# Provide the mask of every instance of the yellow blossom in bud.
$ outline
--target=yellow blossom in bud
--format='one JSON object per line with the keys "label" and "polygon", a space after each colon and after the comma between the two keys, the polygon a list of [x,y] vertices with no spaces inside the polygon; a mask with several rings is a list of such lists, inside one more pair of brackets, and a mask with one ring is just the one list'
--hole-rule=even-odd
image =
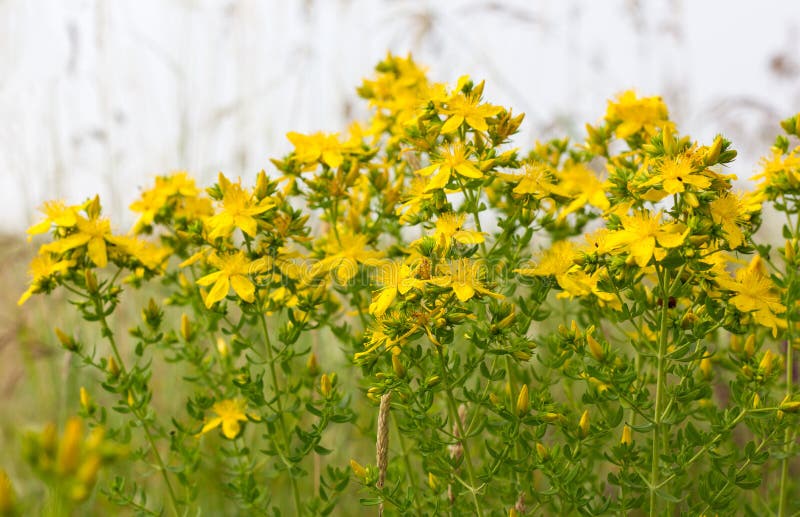
{"label": "yellow blossom in bud", "polygon": [[15,499],[16,499],[12,483],[6,472],[2,469],[0,469],[0,515],[6,516],[7,515],[14,515]]}
{"label": "yellow blossom in bud", "polygon": [[498,396],[497,398],[497,395],[493,393],[490,393],[489,396],[490,401],[491,401],[494,406],[499,406],[500,404],[500,400]]}
{"label": "yellow blossom in bud", "polygon": [[509,511],[508,516],[511,517],[518,517],[519,515],[515,508],[510,508]]}
{"label": "yellow blossom in bud", "polygon": [[759,368],[763,371],[765,376],[769,376],[772,372],[773,369],[774,355],[771,350],[767,349],[759,364]]}
{"label": "yellow blossom in bud", "polygon": [[350,461],[350,466],[355,476],[362,481],[366,481],[367,476],[367,472],[365,468],[352,458]]}
{"label": "yellow blossom in bud", "polygon": [[790,400],[788,395],[780,405],[779,409],[784,412],[789,413],[796,413],[800,412],[800,401],[794,401]]}
{"label": "yellow blossom in bud", "polygon": [[65,349],[69,351],[73,351],[77,350],[78,346],[73,337],[66,334],[60,328],[56,327],[54,330],[58,340]]}
{"label": "yellow blossom in bud", "polygon": [[748,358],[752,357],[755,352],[755,335],[751,334],[747,339],[744,346],[744,352]]}
{"label": "yellow blossom in bud", "polygon": [[542,461],[546,461],[549,457],[549,452],[546,447],[542,444],[538,442],[537,441],[536,447],[537,453],[540,458]]}
{"label": "yellow blossom in bud", "polygon": [[792,240],[787,239],[785,243],[784,252],[784,256],[788,264],[793,264],[795,257],[795,249]]}
{"label": "yellow blossom in bud", "polygon": [[761,401],[760,397],[758,393],[756,393],[753,398],[753,402],[752,405],[753,409],[758,409],[761,405]]}
{"label": "yellow blossom in bud", "polygon": [[83,429],[81,420],[76,417],[72,417],[67,422],[58,450],[58,470],[60,473],[67,474],[74,472],[78,466],[78,462],[80,455],[81,443],[83,435]]}
{"label": "yellow blossom in bud", "polygon": [[718,135],[715,139],[711,147],[707,151],[704,157],[704,164],[708,166],[708,165],[712,165],[717,163],[721,151],[722,145],[722,137]]}
{"label": "yellow blossom in bud", "polygon": [[712,370],[712,362],[710,357],[705,357],[701,359],[699,367],[702,374],[703,378],[707,380],[711,379],[713,371]]}
{"label": "yellow blossom in bud", "polygon": [[320,380],[320,392],[326,399],[330,397],[332,388],[331,379],[327,374],[323,374]]}
{"label": "yellow blossom in bud", "polygon": [[306,369],[308,374],[312,377],[318,375],[319,371],[320,371],[319,367],[318,360],[316,353],[311,352],[306,362]]}
{"label": "yellow blossom in bud", "polygon": [[580,435],[585,438],[588,435],[590,427],[590,422],[589,413],[588,409],[583,412],[579,422]]}
{"label": "yellow blossom in bud", "polygon": [[107,364],[107,370],[110,375],[115,378],[119,375],[121,371],[119,366],[113,356],[109,356]]}
{"label": "yellow blossom in bud", "polygon": [[435,491],[438,491],[439,487],[439,483],[438,479],[433,473],[429,472],[428,475],[428,484],[431,489]]}
{"label": "yellow blossom in bud", "polygon": [[601,344],[591,335],[587,335],[586,339],[591,354],[596,360],[601,361],[605,358],[605,354]]}
{"label": "yellow blossom in bud", "polygon": [[620,442],[622,445],[629,446],[632,444],[632,430],[630,426],[626,424],[623,428],[621,440]]}
{"label": "yellow blossom in bud", "polygon": [[83,387],[81,387],[79,392],[80,396],[80,402],[81,406],[85,411],[89,412],[92,407],[92,403],[91,398],[87,390]]}
{"label": "yellow blossom in bud", "polygon": [[130,407],[134,407],[136,403],[135,398],[132,391],[130,389],[128,392],[127,398],[127,402]]}
{"label": "yellow blossom in bud", "polygon": [[528,413],[530,409],[530,402],[528,386],[524,384],[521,389],[517,398],[516,407],[517,413],[520,417]]}
{"label": "yellow blossom in bud", "polygon": [[190,341],[192,337],[192,330],[191,323],[189,317],[186,313],[183,313],[181,317],[180,329],[181,335],[185,341]]}
{"label": "yellow blossom in bud", "polygon": [[405,377],[406,370],[404,366],[399,358],[397,354],[393,354],[391,359],[394,373],[397,377],[401,378]]}
{"label": "yellow blossom in bud", "polygon": [[86,288],[89,293],[96,293],[98,290],[98,284],[97,277],[91,269],[86,269],[84,275]]}
{"label": "yellow blossom in bud", "polygon": [[229,353],[229,348],[224,338],[218,337],[216,341],[216,347],[219,354],[222,358],[226,358]]}

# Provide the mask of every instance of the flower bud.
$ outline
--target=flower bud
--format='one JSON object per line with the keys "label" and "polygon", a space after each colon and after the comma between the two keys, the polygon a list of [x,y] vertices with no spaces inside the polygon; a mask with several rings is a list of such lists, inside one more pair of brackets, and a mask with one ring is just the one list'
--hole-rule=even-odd
{"label": "flower bud", "polygon": [[114,356],[109,356],[106,369],[112,378],[115,378],[119,376],[121,372],[120,368],[115,359]]}
{"label": "flower bud", "polygon": [[765,376],[769,376],[772,372],[773,369],[774,355],[771,350],[767,349],[759,364],[759,368],[763,371]]}
{"label": "flower bud", "polygon": [[229,348],[224,338],[223,339],[221,336],[216,339],[216,347],[219,354],[222,358],[226,358],[229,353]]}
{"label": "flower bud", "polygon": [[323,374],[320,380],[320,391],[322,395],[326,398],[330,398],[332,387],[331,379],[327,374]]}
{"label": "flower bud", "polygon": [[437,491],[438,491],[439,487],[439,483],[438,479],[433,473],[429,472],[428,475],[428,485],[432,490]]}
{"label": "flower bud", "polygon": [[2,469],[0,469],[0,515],[15,515],[15,502],[16,496],[10,479],[6,472]]}
{"label": "flower bud", "polygon": [[191,323],[189,317],[186,313],[183,313],[181,317],[180,330],[182,338],[186,341],[191,341],[192,337],[192,330]]}
{"label": "flower bud", "polygon": [[311,352],[306,362],[306,368],[308,376],[314,377],[319,374],[320,368],[319,369],[318,359],[316,353]]}
{"label": "flower bud", "polygon": [[66,334],[60,328],[56,327],[54,330],[57,337],[63,348],[69,351],[73,352],[78,350],[78,346],[73,337]]}
{"label": "flower bud", "polygon": [[591,335],[587,335],[586,339],[588,344],[591,355],[598,361],[604,361],[605,353],[601,344]]}
{"label": "flower bud", "polygon": [[787,264],[793,264],[795,259],[795,250],[793,242],[791,240],[787,239],[785,243],[784,252],[784,256],[786,260]]}
{"label": "flower bud", "polygon": [[80,419],[76,417],[72,417],[67,422],[58,450],[58,471],[64,474],[68,474],[73,472],[77,469],[80,452],[81,442],[83,434],[82,423]]}
{"label": "flower bud", "polygon": [[79,395],[81,407],[88,413],[93,409],[93,405],[89,394],[87,390],[82,386],[80,389]]}
{"label": "flower bud", "polygon": [[722,147],[722,138],[719,134],[715,139],[711,147],[707,151],[704,157],[704,164],[707,166],[715,164],[718,162],[720,154]]}
{"label": "flower bud", "polygon": [[520,390],[517,398],[516,405],[516,410],[518,415],[522,416],[528,413],[530,409],[530,402],[528,386],[525,383]]}
{"label": "flower bud", "polygon": [[536,447],[537,453],[541,460],[546,462],[548,458],[549,460],[549,452],[546,447],[542,444],[538,442],[537,441]]}
{"label": "flower bud", "polygon": [[437,375],[433,375],[426,380],[425,385],[428,389],[437,385],[441,382],[441,378]]}
{"label": "flower bud", "polygon": [[632,443],[632,430],[629,425],[625,424],[623,428],[622,435],[620,443],[625,446],[630,446]]}
{"label": "flower bud", "polygon": [[744,346],[744,351],[747,357],[750,358],[754,355],[755,349],[755,335],[751,334],[747,339]]}
{"label": "flower bud", "polygon": [[268,177],[263,169],[257,174],[256,183],[254,191],[254,195],[256,199],[260,200],[264,199],[267,195],[269,183]]}
{"label": "flower bud", "polygon": [[753,396],[753,401],[752,405],[753,409],[757,409],[761,406],[761,402],[760,397],[758,393],[755,393],[754,398]]}
{"label": "flower bud", "polygon": [[367,476],[367,472],[365,468],[353,459],[350,460],[350,465],[354,475],[362,481],[366,481]]}
{"label": "flower bud", "polygon": [[709,380],[711,379],[713,374],[711,358],[709,357],[704,357],[700,362],[699,367],[701,372],[704,379]]}
{"label": "flower bud", "polygon": [[786,413],[796,413],[800,412],[800,401],[786,400],[780,404],[779,409]]}
{"label": "flower bud", "polygon": [[405,378],[406,370],[402,362],[397,354],[392,354],[391,358],[393,370],[396,376],[400,378]]}
{"label": "flower bud", "polygon": [[590,427],[590,423],[589,412],[587,408],[583,413],[580,419],[579,423],[580,437],[585,438],[589,433]]}
{"label": "flower bud", "polygon": [[99,288],[97,278],[92,269],[86,269],[84,274],[86,289],[91,294],[97,293]]}

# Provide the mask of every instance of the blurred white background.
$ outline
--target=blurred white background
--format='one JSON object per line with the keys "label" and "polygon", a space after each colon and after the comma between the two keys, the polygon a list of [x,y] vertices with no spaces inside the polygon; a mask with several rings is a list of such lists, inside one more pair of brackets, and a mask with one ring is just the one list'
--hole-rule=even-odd
{"label": "blurred white background", "polygon": [[339,130],[366,109],[354,89],[386,52],[411,53],[439,81],[455,81],[462,73],[487,80],[486,99],[528,114],[516,144],[527,148],[535,138],[582,134],[583,122],[601,119],[608,98],[631,86],[644,95],[663,94],[680,129],[708,142],[718,131],[733,139],[740,156],[732,170],[742,178],[750,177],[777,132],[777,121],[800,110],[800,3],[793,1],[651,1],[313,0],[146,0],[0,0],[0,232],[18,232],[38,217],[35,209],[45,199],[60,198],[76,203],[98,192],[121,231],[128,228],[127,206],[154,175],[187,168],[205,184],[221,170],[247,179],[289,150],[286,131]]}

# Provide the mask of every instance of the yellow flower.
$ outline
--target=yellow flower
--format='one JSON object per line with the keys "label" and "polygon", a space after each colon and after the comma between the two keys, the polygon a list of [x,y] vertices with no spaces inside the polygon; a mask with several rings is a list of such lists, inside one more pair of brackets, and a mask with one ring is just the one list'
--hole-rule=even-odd
{"label": "yellow flower", "polygon": [[579,163],[566,166],[562,171],[557,172],[558,181],[557,188],[552,189],[558,194],[572,199],[568,206],[559,213],[557,220],[561,221],[569,214],[589,205],[605,210],[609,208],[610,204],[605,192],[608,182],[601,181],[594,172],[585,165]]}
{"label": "yellow flower", "polygon": [[638,98],[633,90],[628,90],[617,97],[616,101],[609,101],[605,117],[608,122],[620,123],[614,131],[616,136],[621,139],[625,139],[643,130],[646,137],[654,136],[657,128],[662,128],[668,125],[672,125],[668,118],[668,110],[661,97],[650,97]]}
{"label": "yellow flower", "polygon": [[290,132],[286,135],[289,140],[295,147],[294,153],[297,160],[304,165],[309,166],[308,170],[312,170],[316,165],[320,161],[332,168],[338,168],[344,160],[343,151],[350,150],[348,146],[340,142],[337,134],[328,134],[320,132],[309,135],[294,132]]}
{"label": "yellow flower", "polygon": [[732,250],[738,248],[744,241],[744,235],[739,225],[744,223],[750,219],[742,200],[737,196],[726,192],[724,195],[711,202],[709,206],[709,211],[712,217],[713,222],[721,226],[724,236]]}
{"label": "yellow flower", "polygon": [[382,316],[394,300],[398,294],[404,295],[413,288],[419,288],[423,286],[424,282],[415,278],[414,273],[408,265],[391,262],[392,263],[382,264],[380,269],[381,283],[385,286],[378,291],[369,307],[369,312],[375,316]]}
{"label": "yellow flower", "polygon": [[354,277],[358,269],[358,263],[372,264],[377,259],[381,257],[383,253],[373,250],[367,249],[368,239],[366,235],[347,233],[339,230],[338,240],[335,235],[330,235],[325,247],[326,257],[314,265],[311,270],[311,276],[315,277],[321,274],[333,271],[337,282],[346,283]]}
{"label": "yellow flower", "polygon": [[231,287],[242,300],[251,303],[255,300],[255,288],[248,275],[260,272],[263,268],[263,263],[259,261],[249,261],[243,250],[238,252],[221,256],[215,253],[210,256],[207,262],[219,270],[197,280],[198,285],[203,286],[214,285],[205,297],[205,304],[208,309],[214,304],[227,296]]}
{"label": "yellow flower", "polygon": [[249,419],[246,413],[247,405],[245,401],[240,399],[227,399],[216,402],[212,407],[212,410],[217,416],[208,420],[202,429],[200,434],[206,433],[216,428],[221,426],[223,434],[226,438],[233,440],[238,436],[241,431],[241,426],[240,422],[245,422]]}
{"label": "yellow flower", "polygon": [[35,235],[47,232],[54,225],[60,227],[71,227],[75,225],[77,221],[77,207],[65,205],[63,201],[56,200],[46,202],[40,207],[40,211],[46,215],[45,219],[27,229],[28,241]]}
{"label": "yellow flower", "polygon": [[555,186],[552,181],[551,173],[547,164],[540,162],[524,164],[524,174],[520,176],[506,175],[502,177],[509,181],[518,181],[517,185],[513,188],[513,193],[519,195],[531,195],[538,199],[545,197],[551,194]]}
{"label": "yellow flower", "polygon": [[113,244],[127,254],[131,256],[141,263],[146,268],[154,271],[161,269],[167,259],[171,253],[170,249],[138,238],[125,236],[109,236],[107,239],[109,243]]}
{"label": "yellow flower", "polygon": [[54,276],[68,270],[75,263],[70,260],[54,260],[48,252],[34,257],[29,266],[29,272],[32,279],[29,287],[18,300],[17,304],[21,305],[34,294],[40,291],[49,280]]}
{"label": "yellow flower", "polygon": [[165,176],[156,176],[154,188],[143,191],[139,199],[132,203],[129,208],[133,211],[141,214],[133,228],[131,233],[141,233],[144,228],[153,224],[155,218],[161,210],[168,206],[174,207],[176,217],[184,217],[188,219],[196,219],[202,216],[211,215],[212,211],[210,201],[206,198],[199,198],[200,192],[194,180],[186,172],[182,171]]}
{"label": "yellow flower", "polygon": [[659,185],[664,192],[669,195],[685,192],[687,184],[701,190],[707,188],[711,185],[711,180],[704,175],[694,173],[698,166],[702,169],[701,156],[694,155],[691,151],[672,157],[663,158],[657,169],[658,173],[641,185],[648,186]]}
{"label": "yellow flower", "polygon": [[86,245],[89,258],[98,267],[104,267],[108,264],[107,242],[111,236],[110,222],[106,219],[95,216],[87,219],[79,215],[76,218],[76,226],[77,231],[64,238],[42,246],[41,252],[48,253],[62,254],[70,250]]}
{"label": "yellow flower", "polygon": [[752,313],[754,320],[759,324],[772,329],[773,336],[777,337],[778,329],[788,327],[785,319],[780,318],[776,315],[786,312],[786,308],[782,303],[776,287],[772,281],[762,270],[761,258],[756,255],[748,266],[737,271],[735,279],[721,277],[718,282],[720,286],[735,293],[729,300],[739,311]]}
{"label": "yellow flower", "polygon": [[541,256],[538,263],[534,267],[515,269],[514,272],[527,276],[559,276],[568,272],[575,264],[574,260],[577,254],[577,250],[574,244],[568,240],[560,240],[552,244]]}
{"label": "yellow flower", "polygon": [[454,173],[467,178],[479,178],[483,177],[483,172],[476,166],[477,164],[468,160],[469,151],[462,142],[455,142],[444,148],[439,156],[431,159],[431,165],[417,171],[417,174],[424,176],[429,176],[433,175],[429,180],[428,184],[425,189],[426,192],[445,187]]}
{"label": "yellow flower", "polygon": [[448,270],[445,275],[432,277],[429,281],[435,285],[442,287],[451,287],[457,298],[462,302],[466,302],[477,294],[482,295],[487,295],[499,299],[505,298],[503,295],[489,291],[483,284],[481,277],[483,276],[484,268],[478,263],[473,262],[465,258],[461,258],[448,266]]}
{"label": "yellow flower", "polygon": [[404,224],[409,222],[415,216],[419,213],[422,208],[423,203],[431,199],[434,195],[426,190],[427,182],[423,177],[415,176],[411,181],[409,188],[403,197],[404,201],[396,210],[396,215],[400,215],[400,223]]}
{"label": "yellow flower", "polygon": [[[480,104],[480,98],[476,95],[469,95],[459,92],[447,101],[447,107],[441,109],[442,114],[449,115],[449,117],[440,130],[443,135],[457,131],[465,121],[469,126],[478,131],[487,131],[488,126],[485,120],[498,114],[502,111],[502,107],[496,106],[489,104]],[[483,81],[474,89],[480,92],[483,90]],[[463,84],[464,78],[458,82]]]}
{"label": "yellow flower", "polygon": [[436,222],[436,227],[433,237],[439,247],[445,252],[450,248],[452,240],[464,244],[478,244],[485,241],[482,233],[477,231],[462,229],[466,219],[466,214],[462,213],[451,213],[441,214]]}
{"label": "yellow flower", "polygon": [[236,228],[240,228],[243,232],[251,237],[255,237],[257,230],[257,221],[253,216],[263,213],[274,206],[274,202],[269,197],[259,201],[249,192],[241,186],[240,182],[231,183],[221,172],[218,177],[218,185],[223,196],[222,205],[220,212],[207,219],[205,224],[209,230],[208,239],[213,240],[219,237],[227,237]]}
{"label": "yellow flower", "polygon": [[621,217],[623,229],[612,232],[607,237],[607,243],[610,249],[620,249],[631,254],[639,267],[645,267],[654,255],[658,261],[666,254],[665,250],[658,248],[673,248],[681,245],[688,234],[688,229],[681,234],[679,224],[673,223],[665,225],[660,222],[660,213],[653,215],[646,211],[641,211],[631,216],[625,216]]}

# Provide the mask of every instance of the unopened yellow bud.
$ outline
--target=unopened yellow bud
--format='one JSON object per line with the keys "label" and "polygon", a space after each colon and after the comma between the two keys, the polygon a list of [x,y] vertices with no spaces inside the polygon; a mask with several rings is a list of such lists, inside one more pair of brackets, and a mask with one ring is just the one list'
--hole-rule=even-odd
{"label": "unopened yellow bud", "polygon": [[753,398],[753,402],[752,405],[753,409],[757,409],[761,406],[761,402],[760,397],[758,393],[756,393]]}
{"label": "unopened yellow bud", "polygon": [[500,400],[498,396],[493,393],[489,393],[489,398],[491,402],[494,406],[499,406],[500,404]]}
{"label": "unopened yellow bud", "polygon": [[63,332],[60,328],[56,327],[54,330],[57,337],[59,341],[63,348],[69,351],[76,351],[78,348],[77,344],[71,335],[70,336]]}
{"label": "unopened yellow bud", "polygon": [[268,187],[269,183],[267,176],[264,170],[261,170],[257,176],[254,192],[255,197],[259,200],[261,200],[266,197],[268,191]]}
{"label": "unopened yellow bud", "polygon": [[367,472],[365,468],[353,459],[350,460],[350,465],[354,475],[362,481],[365,481],[367,477]]}
{"label": "unopened yellow bud", "polygon": [[769,376],[772,372],[773,368],[774,355],[770,349],[767,349],[759,364],[759,368],[763,371],[765,376]]}
{"label": "unopened yellow bud", "polygon": [[697,208],[700,204],[698,199],[696,195],[692,192],[684,192],[683,197],[684,201],[692,208]]}
{"label": "unopened yellow bud", "polygon": [[180,329],[181,335],[185,341],[191,341],[192,337],[192,330],[191,323],[189,317],[186,313],[183,313],[181,317]]}
{"label": "unopened yellow bud", "polygon": [[623,428],[622,435],[620,442],[622,445],[629,446],[632,444],[632,430],[629,425],[625,424]]}
{"label": "unopened yellow bud", "polygon": [[314,377],[319,374],[320,368],[319,369],[318,359],[316,353],[311,352],[306,362],[306,368],[307,372],[310,376]]}
{"label": "unopened yellow bud", "polygon": [[739,336],[735,334],[732,334],[730,340],[730,345],[731,351],[735,352],[736,353],[740,353],[743,349],[741,340]]}
{"label": "unopened yellow bud", "polygon": [[601,361],[605,358],[605,353],[601,344],[591,335],[587,335],[587,342],[591,354],[597,361]]}
{"label": "unopened yellow bud", "polygon": [[712,362],[710,357],[705,357],[701,359],[699,367],[702,374],[703,378],[707,380],[711,379],[713,371],[712,370]]}
{"label": "unopened yellow bud", "polygon": [[525,383],[520,390],[517,398],[516,407],[517,413],[520,417],[528,413],[530,409],[530,402],[528,386]]}
{"label": "unopened yellow bud", "polygon": [[128,392],[127,398],[127,402],[130,407],[134,407],[136,404],[135,398],[132,391],[130,389]]}
{"label": "unopened yellow bud", "polygon": [[406,370],[403,364],[398,355],[392,354],[391,358],[393,370],[396,376],[400,378],[405,378]]}
{"label": "unopened yellow bud", "polygon": [[589,434],[590,426],[590,422],[589,413],[588,409],[583,412],[579,422],[580,436],[585,438]]}
{"label": "unopened yellow bud", "polygon": [[109,356],[107,366],[107,370],[110,375],[114,378],[118,377],[121,371],[120,368],[115,359],[114,356]]}
{"label": "unopened yellow bud", "polygon": [[519,515],[515,508],[510,508],[509,510],[508,517],[518,517]]}
{"label": "unopened yellow bud", "polygon": [[67,474],[74,472],[78,466],[78,462],[80,454],[81,441],[83,434],[82,423],[80,419],[76,417],[72,417],[67,421],[63,436],[59,444],[58,457],[58,469],[60,473]]}
{"label": "unopened yellow bud", "polygon": [[428,475],[428,484],[431,489],[435,491],[437,491],[439,487],[439,483],[438,479],[433,473],[429,472]]}
{"label": "unopened yellow bud", "polygon": [[718,135],[715,139],[711,147],[707,151],[704,157],[704,164],[708,166],[708,165],[712,165],[717,163],[722,147],[722,137]]}
{"label": "unopened yellow bud", "polygon": [[219,354],[222,358],[226,358],[229,353],[229,348],[224,338],[223,339],[221,336],[216,339],[216,347]]}
{"label": "unopened yellow bud", "polygon": [[7,515],[14,515],[15,511],[14,509],[16,496],[10,479],[6,472],[2,469],[0,469],[0,515],[6,516]]}
{"label": "unopened yellow bud", "polygon": [[77,479],[83,483],[87,490],[93,486],[96,480],[97,473],[101,465],[101,457],[95,453],[89,456],[81,465],[76,475]]}
{"label": "unopened yellow bud", "polygon": [[546,461],[549,457],[549,452],[546,447],[542,444],[537,442],[536,447],[538,456],[539,456],[542,461]]}
{"label": "unopened yellow bud", "polygon": [[437,385],[441,382],[441,377],[437,375],[433,375],[426,380],[425,385],[425,386],[429,388],[433,387]]}
{"label": "unopened yellow bud", "polygon": [[577,336],[580,335],[580,331],[577,322],[574,320],[572,320],[571,323],[571,329],[573,333]]}
{"label": "unopened yellow bud", "polygon": [[755,352],[755,334],[750,334],[745,342],[744,349],[745,354],[749,358],[753,356]]}
{"label": "unopened yellow bud", "polygon": [[551,423],[560,422],[563,418],[561,414],[551,412],[547,412],[542,415],[542,419],[546,422]]}
{"label": "unopened yellow bud", "polygon": [[92,403],[91,398],[87,390],[83,387],[81,387],[79,392],[80,396],[80,402],[81,406],[85,411],[89,412],[92,408]]}
{"label": "unopened yellow bud", "polygon": [[785,400],[785,401],[781,403],[779,409],[784,412],[789,413],[796,413],[800,412],[800,401]]}
{"label": "unopened yellow bud", "polygon": [[787,239],[785,243],[784,252],[784,256],[788,264],[793,264],[795,259],[795,250],[793,242],[791,240]]}
{"label": "unopened yellow bud", "polygon": [[92,269],[86,269],[84,277],[85,279],[85,284],[88,292],[92,294],[96,293],[99,290],[97,278]]}
{"label": "unopened yellow bud", "polygon": [[662,130],[662,141],[665,154],[669,156],[673,154],[675,141],[672,134],[672,130],[670,125],[665,125]]}
{"label": "unopened yellow bud", "polygon": [[320,380],[320,392],[326,399],[330,397],[332,388],[332,386],[330,378],[327,374],[323,374]]}

